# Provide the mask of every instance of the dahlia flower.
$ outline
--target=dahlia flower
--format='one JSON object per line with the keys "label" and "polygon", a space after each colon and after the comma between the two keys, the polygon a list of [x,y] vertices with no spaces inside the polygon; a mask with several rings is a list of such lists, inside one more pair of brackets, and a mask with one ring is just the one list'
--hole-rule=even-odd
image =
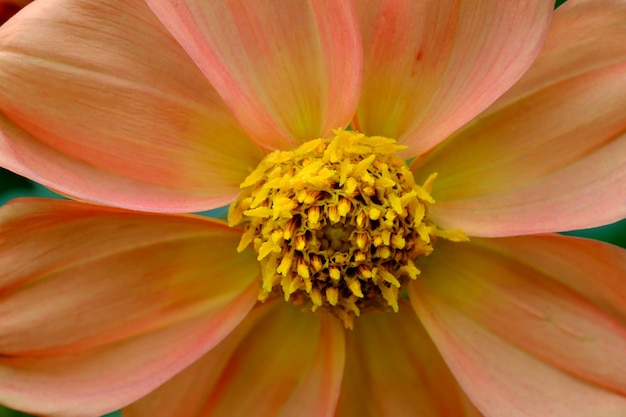
{"label": "dahlia flower", "polygon": [[[29,413],[69,417],[96,416],[121,408],[124,416],[572,416],[626,416],[626,251],[606,243],[552,234],[614,222],[626,216],[626,2],[622,0],[571,0],[554,12],[553,1],[441,0],[304,1],[186,0],[36,0],[0,27],[0,165],[76,200],[17,199],[0,209],[0,403]],[[228,222],[190,214],[230,204]]]}

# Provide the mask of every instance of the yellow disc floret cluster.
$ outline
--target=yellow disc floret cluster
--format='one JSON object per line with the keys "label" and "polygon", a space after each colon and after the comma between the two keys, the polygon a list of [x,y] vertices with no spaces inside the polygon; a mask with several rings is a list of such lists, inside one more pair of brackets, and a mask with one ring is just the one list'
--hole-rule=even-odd
{"label": "yellow disc floret cluster", "polygon": [[259,298],[262,302],[272,296],[282,295],[286,301],[316,309],[328,310],[342,320],[347,327],[352,327],[354,317],[371,310],[398,310],[398,297],[404,284],[418,276],[419,272],[414,263],[415,258],[432,253],[434,240],[438,235],[453,240],[463,240],[463,235],[438,230],[428,217],[428,204],[434,203],[429,191],[435,176],[431,176],[423,186],[416,185],[412,174],[405,163],[396,153],[406,148],[385,137],[369,137],[355,132],[336,130],[333,138],[308,141],[294,151],[275,151],[267,156],[241,185],[242,193],[229,210],[229,225],[245,223],[245,230],[238,249],[242,251],[252,243],[261,265],[262,282]]}

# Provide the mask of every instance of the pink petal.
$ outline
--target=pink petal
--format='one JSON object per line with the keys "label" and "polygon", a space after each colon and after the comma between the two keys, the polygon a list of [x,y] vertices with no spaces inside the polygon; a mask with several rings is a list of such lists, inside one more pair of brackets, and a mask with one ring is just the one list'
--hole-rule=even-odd
{"label": "pink petal", "polygon": [[218,222],[199,217],[145,214],[58,200],[22,199],[5,205],[0,211],[0,403],[29,412],[64,416],[99,415],[117,409],[147,394],[214,346],[245,316],[256,300],[256,280],[258,269],[253,253],[236,253],[240,233]]}
{"label": "pink petal", "polygon": [[346,368],[336,417],[392,417],[405,416],[438,417],[449,416],[453,417],[480,416],[478,412],[469,402],[423,327],[413,312],[408,302],[402,299],[399,314],[365,314],[356,321],[354,331],[348,333],[346,363]]}
{"label": "pink petal", "polygon": [[200,71],[142,1],[69,0],[60,2],[39,0],[0,29],[0,162],[2,166],[75,198],[148,211],[166,211],[175,212],[198,211],[226,204],[239,192],[238,186],[261,159],[262,153],[243,133],[225,105]]}
{"label": "pink petal", "polygon": [[186,416],[271,417],[281,416],[316,417],[333,416],[339,392],[344,358],[344,330],[336,320],[328,316],[316,316],[302,312],[279,301],[256,308],[223,342],[194,365],[177,376],[150,395],[125,409],[123,414],[128,417],[147,417],[151,416],[170,417]]}
{"label": "pink petal", "polygon": [[433,192],[436,203],[431,214],[442,227],[460,228],[472,236],[503,236],[588,228],[614,222],[626,217],[626,93],[626,32],[624,28],[626,5],[621,1],[568,1],[558,10],[544,50],[534,65],[519,83],[474,122],[468,125],[413,168],[419,169],[418,180],[434,172],[439,173]]}
{"label": "pink petal", "polygon": [[268,148],[291,148],[299,141],[325,136],[334,128],[347,126],[355,112],[361,83],[362,53],[357,23],[352,3],[347,1],[319,0],[278,2],[270,0],[204,1],[193,0],[181,1],[147,0],[148,4],[207,76],[245,129],[254,140]]}
{"label": "pink petal", "polygon": [[376,0],[356,2],[363,39],[365,71],[363,93],[357,116],[360,129],[370,135],[382,135],[398,139],[410,147],[410,157],[431,148],[487,107],[517,81],[534,60],[541,47],[552,15],[553,1],[506,2],[495,0],[482,0],[467,2],[451,1]]}
{"label": "pink petal", "polygon": [[554,235],[544,235],[501,239],[473,239],[470,244],[439,243],[433,255],[422,264],[422,276],[409,289],[414,308],[462,386],[479,409],[487,416],[578,416],[626,416],[626,250],[600,242]]}
{"label": "pink petal", "polygon": [[[249,296],[234,302],[219,315],[203,315],[181,323],[105,346],[67,355],[23,357],[4,357],[0,359],[0,394],[3,404],[15,409],[55,417],[92,417],[111,412],[141,397],[154,389],[186,367],[213,346],[231,330],[235,318],[240,319],[250,307]],[[246,295],[256,295],[256,291],[250,292]]]}

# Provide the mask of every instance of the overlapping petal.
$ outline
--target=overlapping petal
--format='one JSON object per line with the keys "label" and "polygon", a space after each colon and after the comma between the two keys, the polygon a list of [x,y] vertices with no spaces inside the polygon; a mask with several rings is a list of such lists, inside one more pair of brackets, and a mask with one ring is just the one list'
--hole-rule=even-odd
{"label": "overlapping petal", "polygon": [[358,125],[363,132],[370,135],[381,135],[398,139],[410,147],[410,156],[427,151],[491,104],[515,82],[519,79],[539,53],[552,15],[553,1],[505,2],[494,0],[456,1],[370,0],[357,2],[364,49],[364,84],[362,97],[358,111]]}
{"label": "overlapping petal", "polygon": [[[0,209],[0,402],[30,412],[62,417],[95,416],[126,406],[125,416],[395,416],[399,415],[524,417],[600,415],[614,417],[626,415],[626,251],[602,243],[550,235],[437,244],[436,252],[420,261],[423,274],[408,289],[419,322],[404,299],[399,315],[367,314],[347,337],[338,320],[329,315],[311,315],[278,301],[255,307],[258,266],[251,251],[236,253],[240,233],[215,220],[132,212],[63,201],[21,200]],[[413,154],[429,150],[490,104],[518,79],[539,52],[551,15],[552,2],[370,0],[361,2],[310,0],[300,2],[167,0],[128,1],[40,0],[0,31],[0,164],[79,199],[151,211],[193,211],[225,204],[238,192],[238,184],[261,157],[261,148],[288,148],[347,124],[356,113],[365,48],[364,95],[354,124],[366,133],[400,138]],[[572,0],[558,12],[543,54],[523,79],[472,123],[412,165],[420,182],[437,171],[431,216],[443,228],[463,228],[469,235],[498,236],[595,226],[626,216],[626,117],[626,29],[624,0]]]}
{"label": "overlapping petal", "polygon": [[243,318],[255,302],[258,267],[252,253],[236,253],[240,233],[222,223],[193,216],[152,215],[58,200],[22,199],[5,205],[0,212],[0,402],[25,411],[63,416],[92,416],[112,411],[145,395],[213,347]]}
{"label": "overlapping petal", "polygon": [[544,50],[534,65],[516,86],[476,120],[439,147],[424,161],[420,161],[414,166],[424,178],[432,172],[440,173],[432,193],[437,202],[432,211],[433,218],[444,227],[461,228],[469,234],[481,236],[501,236],[589,228],[617,221],[626,216],[626,115],[626,26],[626,3],[618,1],[571,0],[557,10]]}
{"label": "overlapping petal", "polygon": [[626,413],[626,304],[626,250],[600,242],[554,235],[541,235],[501,239],[475,239],[469,244],[440,243],[433,255],[422,264],[422,276],[408,288],[414,308],[462,386],[479,409],[487,416],[587,416],[591,415],[618,416]]}
{"label": "overlapping petal", "polygon": [[357,22],[352,1],[316,0],[277,2],[272,0],[202,1],[197,0],[177,1],[148,0],[150,6],[204,72],[252,138],[267,147],[285,149],[293,147],[298,141],[327,136],[334,128],[347,126],[355,111],[361,82],[362,53]]}
{"label": "overlapping petal", "polygon": [[125,409],[123,415],[130,417],[147,417],[157,415],[165,417],[244,416],[273,417],[278,416],[321,417],[333,415],[339,393],[345,353],[343,329],[337,320],[329,316],[316,316],[303,314],[297,309],[278,300],[278,302],[259,306],[218,346],[196,363],[148,396]]}
{"label": "overlapping petal", "polygon": [[459,417],[480,416],[478,412],[471,404],[461,389],[428,335],[412,310],[408,302],[402,299],[399,314],[365,314],[355,324],[355,329],[347,335],[346,367],[336,417],[391,417],[404,416],[441,417],[450,416]]}
{"label": "overlapping petal", "polygon": [[142,1],[39,0],[1,28],[0,37],[0,165],[79,199],[150,211],[190,212],[216,207],[231,201],[237,193],[239,184],[262,157],[260,150],[243,134],[234,118],[204,76]]}

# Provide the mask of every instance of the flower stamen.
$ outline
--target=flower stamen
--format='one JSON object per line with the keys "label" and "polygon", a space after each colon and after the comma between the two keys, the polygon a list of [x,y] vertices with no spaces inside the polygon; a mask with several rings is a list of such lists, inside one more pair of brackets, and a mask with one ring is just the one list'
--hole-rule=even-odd
{"label": "flower stamen", "polygon": [[453,240],[467,240],[463,232],[439,230],[428,216],[428,205],[435,202],[429,192],[436,175],[431,175],[423,186],[417,186],[407,164],[395,153],[406,148],[392,139],[381,137],[368,137],[360,133],[336,129],[332,138],[311,140],[292,151],[275,151],[267,156],[241,185],[242,193],[229,209],[229,224],[233,226],[245,222],[245,229],[238,250],[242,251],[252,243],[261,266],[262,282],[258,300],[281,295],[286,301],[307,307],[312,311],[327,310],[342,320],[346,327],[352,328],[354,318],[367,311],[397,311],[400,291],[408,281],[416,279],[420,272],[413,262],[417,257],[430,255],[437,237]]}

